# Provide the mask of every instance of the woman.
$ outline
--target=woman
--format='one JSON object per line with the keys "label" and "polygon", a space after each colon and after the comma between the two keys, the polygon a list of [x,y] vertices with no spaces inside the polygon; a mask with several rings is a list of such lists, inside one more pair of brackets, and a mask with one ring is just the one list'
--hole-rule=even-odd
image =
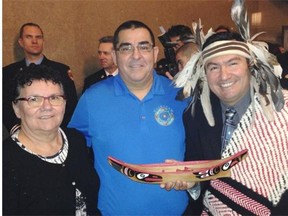
{"label": "woman", "polygon": [[3,211],[6,216],[10,214],[17,215],[93,215],[97,213],[98,177],[89,162],[87,154],[85,140],[79,132],[74,129],[62,129],[59,127],[64,116],[66,101],[60,74],[48,67],[39,65],[32,65],[19,72],[15,80],[14,102],[12,103],[15,114],[21,121],[20,127],[16,128],[10,137],[4,141],[3,148]]}

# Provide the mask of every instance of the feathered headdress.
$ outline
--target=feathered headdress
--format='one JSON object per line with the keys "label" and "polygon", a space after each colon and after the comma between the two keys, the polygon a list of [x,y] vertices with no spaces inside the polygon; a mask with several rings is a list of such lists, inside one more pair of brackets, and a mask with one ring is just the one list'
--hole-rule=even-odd
{"label": "feathered headdress", "polygon": [[203,32],[203,27],[201,23],[201,19],[198,20],[200,21],[192,23],[192,28],[194,36],[195,44],[199,46],[199,51],[193,54],[189,60],[186,64],[181,72],[177,73],[173,80],[175,86],[183,89],[178,92],[177,99],[183,99],[187,98],[191,96],[192,100],[189,106],[193,106],[191,110],[193,116],[194,114],[194,106],[197,98],[200,97],[201,99],[202,106],[204,110],[205,115],[210,125],[214,126],[215,122],[211,110],[210,95],[210,91],[207,83],[205,73],[202,62],[202,54],[201,50],[203,45],[207,38],[214,34],[214,33],[211,27],[208,32],[205,36]]}
{"label": "feathered headdress", "polygon": [[[194,106],[197,99],[200,95],[200,98],[204,113],[210,126],[214,126],[215,123],[211,108],[210,97],[210,92],[205,74],[204,64],[207,59],[215,56],[216,55],[222,55],[229,51],[220,48],[223,46],[251,60],[251,65],[250,69],[252,73],[250,87],[251,85],[251,98],[253,99],[255,91],[259,96],[261,106],[267,119],[270,121],[274,120],[273,110],[280,111],[283,107],[284,101],[279,81],[275,74],[281,74],[282,69],[278,63],[275,56],[269,53],[264,43],[252,41],[263,32],[256,34],[254,37],[250,38],[250,27],[244,0],[234,0],[231,10],[231,16],[237,27],[240,34],[245,41],[245,42],[228,41],[226,42],[215,42],[206,47],[203,51],[198,52],[192,56],[185,66],[182,71],[175,76],[173,81],[176,87],[183,87],[183,89],[178,95],[178,99],[185,98],[192,96],[191,107],[192,115],[194,115]],[[195,41],[201,50],[203,45],[207,38],[214,34],[211,28],[205,36],[204,35],[202,29],[201,20],[197,23],[193,23],[192,26],[195,36]],[[253,107],[255,107],[254,101],[252,99]]]}
{"label": "feathered headdress", "polygon": [[270,121],[274,120],[273,112],[274,108],[279,111],[283,108],[284,104],[284,100],[279,81],[275,74],[281,74],[280,69],[282,72],[282,68],[279,65],[274,55],[268,52],[267,47],[262,43],[253,41],[257,36],[263,33],[263,32],[256,34],[254,37],[250,38],[250,32],[249,21],[247,16],[247,12],[244,0],[234,0],[234,3],[231,9],[231,15],[232,19],[238,28],[239,32],[242,37],[246,42],[249,48],[251,56],[251,69],[252,77],[251,86],[252,93],[251,91],[252,96],[254,93],[253,89],[259,94],[261,106],[267,119]]}

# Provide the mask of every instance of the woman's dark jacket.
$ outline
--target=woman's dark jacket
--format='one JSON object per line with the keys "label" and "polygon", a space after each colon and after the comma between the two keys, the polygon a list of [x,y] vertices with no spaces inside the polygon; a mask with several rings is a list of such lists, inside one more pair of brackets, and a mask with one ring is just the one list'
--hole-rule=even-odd
{"label": "woman's dark jacket", "polygon": [[69,146],[67,158],[63,164],[54,164],[46,162],[36,156],[29,153],[24,150],[14,141],[10,137],[4,141],[3,146],[3,215],[75,215],[75,205],[76,201],[75,194],[75,188],[78,188],[84,196],[88,214],[91,215],[99,214],[97,208],[99,181],[98,177],[87,155],[86,144],[84,137],[79,132],[74,129],[63,129],[67,137]]}

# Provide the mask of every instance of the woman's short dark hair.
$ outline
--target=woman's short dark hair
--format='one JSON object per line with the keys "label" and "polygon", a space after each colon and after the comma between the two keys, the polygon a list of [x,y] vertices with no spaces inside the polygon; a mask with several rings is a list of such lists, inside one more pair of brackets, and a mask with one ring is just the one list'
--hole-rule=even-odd
{"label": "woman's short dark hair", "polygon": [[15,99],[19,96],[20,92],[20,89],[25,87],[26,86],[30,86],[33,82],[34,80],[43,81],[47,82],[50,81],[54,84],[59,84],[63,91],[65,96],[65,94],[63,86],[63,79],[59,71],[55,70],[50,67],[43,65],[38,65],[31,63],[28,67],[24,67],[19,70],[14,78],[13,83],[14,84],[13,89],[12,96],[13,94],[13,99]]}

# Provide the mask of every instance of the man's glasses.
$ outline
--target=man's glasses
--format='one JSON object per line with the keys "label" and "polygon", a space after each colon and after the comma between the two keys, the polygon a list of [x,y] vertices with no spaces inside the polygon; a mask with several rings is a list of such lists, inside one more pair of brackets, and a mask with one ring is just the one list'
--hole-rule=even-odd
{"label": "man's glasses", "polygon": [[31,96],[24,98],[18,98],[14,100],[15,105],[18,101],[27,101],[28,105],[31,107],[41,107],[46,99],[48,100],[51,105],[55,106],[59,106],[63,104],[66,99],[67,98],[63,95],[53,95],[48,97],[40,96]]}
{"label": "man's glasses", "polygon": [[[117,50],[118,51],[122,54],[126,55],[131,54],[134,52],[135,48],[135,46],[132,46],[134,45],[127,43],[123,43],[125,44],[121,44]],[[153,45],[149,43],[139,43],[136,47],[140,53],[148,53],[152,51],[153,47]]]}

